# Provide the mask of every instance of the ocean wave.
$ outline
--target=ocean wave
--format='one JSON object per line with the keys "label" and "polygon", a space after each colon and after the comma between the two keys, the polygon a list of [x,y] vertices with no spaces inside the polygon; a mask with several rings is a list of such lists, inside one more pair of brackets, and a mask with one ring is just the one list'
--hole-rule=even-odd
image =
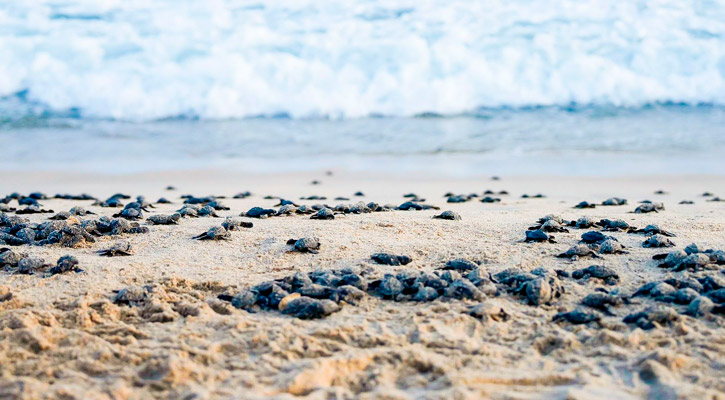
{"label": "ocean wave", "polygon": [[648,104],[725,105],[725,3],[717,1],[530,1],[526,0],[473,2],[460,0],[338,2],[331,0],[280,0],[275,2],[166,0],[151,2],[139,0],[36,0],[0,3],[0,120],[28,115],[127,120],[192,119],[230,119],[256,117],[299,118],[353,118],[371,116],[427,116],[481,114],[480,110],[505,108],[592,106],[637,107]]}

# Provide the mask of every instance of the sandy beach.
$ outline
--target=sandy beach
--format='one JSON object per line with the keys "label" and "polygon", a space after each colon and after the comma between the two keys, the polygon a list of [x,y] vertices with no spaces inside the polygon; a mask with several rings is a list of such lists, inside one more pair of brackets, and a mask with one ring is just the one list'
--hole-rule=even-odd
{"label": "sandy beach", "polygon": [[[150,226],[147,234],[98,237],[97,242],[80,247],[14,245],[11,250],[43,258],[52,263],[65,254],[76,256],[83,271],[48,276],[0,272],[0,325],[0,398],[133,399],[380,398],[534,399],[725,398],[725,319],[720,315],[684,316],[687,306],[660,302],[645,296],[610,308],[611,313],[588,309],[602,318],[586,325],[551,320],[558,313],[582,308],[580,300],[599,289],[627,298],[645,283],[671,278],[723,276],[721,266],[677,272],[659,267],[653,256],[696,243],[700,248],[725,249],[725,203],[708,201],[701,193],[725,194],[725,179],[721,176],[599,177],[511,176],[452,179],[433,176],[376,176],[342,171],[267,175],[198,170],[127,175],[102,175],[47,173],[0,173],[0,193],[40,191],[48,195],[88,193],[102,200],[119,191],[154,202],[163,195],[174,204],[158,204],[143,216],[172,213],[183,205],[180,195],[215,196],[231,210],[218,211],[220,218],[186,218],[172,226]],[[596,264],[614,269],[620,277],[613,287],[595,279],[557,278],[564,290],[558,299],[536,306],[498,282],[478,300],[443,298],[428,302],[396,301],[369,294],[355,304],[340,303],[340,310],[321,319],[303,320],[272,310],[238,310],[222,298],[263,282],[316,270],[365,269],[373,276],[409,271],[434,272],[456,257],[472,260],[493,276],[509,268],[570,272]],[[640,229],[651,223],[675,234],[675,248],[642,248],[646,235],[610,231],[628,253],[572,260],[555,257],[577,243],[585,230],[554,233],[557,243],[522,243],[526,230],[548,213],[573,221],[583,216],[624,220]],[[309,214],[240,220],[253,222],[255,227],[233,232],[229,241],[195,241],[190,238],[255,206],[271,208],[280,200],[263,198],[274,195],[301,204],[371,202],[400,205],[411,192],[441,210],[399,211],[336,215],[335,220],[311,220]],[[624,316],[656,306],[671,307],[677,318],[647,330],[623,321]],[[121,209],[91,206],[92,201],[41,200],[42,207],[59,212],[78,205],[97,213],[80,219],[112,215]],[[445,193],[482,195],[485,190],[509,192],[497,203],[446,203]],[[116,292],[130,286],[151,286],[149,297],[143,304],[120,304]],[[317,237],[322,245],[318,254],[291,252],[288,238]],[[131,242],[133,256],[107,258],[96,254],[121,239]],[[404,266],[378,265],[369,256],[381,252],[410,256],[413,262]],[[597,203],[614,196],[628,198],[628,205],[587,209],[572,208],[582,200]],[[664,203],[664,211],[642,214],[632,213],[642,199]],[[504,310],[506,318],[471,316],[470,310],[481,303],[486,310]],[[432,219],[446,209],[461,215],[460,221]],[[24,215],[33,222],[44,222],[51,214]],[[253,194],[243,200],[230,197],[246,190]],[[315,194],[328,200],[298,200]],[[546,198],[521,198],[542,193]]]}

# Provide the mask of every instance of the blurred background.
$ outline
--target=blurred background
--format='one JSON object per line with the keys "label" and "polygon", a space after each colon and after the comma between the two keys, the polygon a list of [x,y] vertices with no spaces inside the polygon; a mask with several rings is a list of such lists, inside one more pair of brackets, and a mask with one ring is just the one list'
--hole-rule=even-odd
{"label": "blurred background", "polygon": [[227,168],[246,171],[280,171],[340,168],[363,171],[453,175],[506,174],[609,175],[654,174],[723,174],[725,141],[725,1],[468,1],[446,0],[412,1],[198,1],[0,0],[0,139],[3,144],[0,170],[57,170],[126,173],[160,170]]}

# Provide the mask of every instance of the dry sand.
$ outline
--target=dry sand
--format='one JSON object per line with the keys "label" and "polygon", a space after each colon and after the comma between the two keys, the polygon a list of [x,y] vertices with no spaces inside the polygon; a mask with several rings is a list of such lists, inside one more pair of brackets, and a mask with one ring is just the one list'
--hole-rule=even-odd
{"label": "dry sand", "polygon": [[[53,261],[65,254],[76,255],[85,271],[48,277],[0,274],[0,299],[4,290],[12,293],[12,299],[0,302],[0,398],[126,399],[287,398],[366,398],[527,399],[725,398],[725,318],[714,316],[696,319],[684,316],[674,325],[645,331],[623,323],[621,317],[655,303],[646,298],[640,304],[617,308],[599,324],[578,325],[550,322],[558,311],[569,310],[601,284],[564,279],[566,294],[553,304],[535,307],[508,293],[484,301],[500,305],[512,316],[507,322],[481,321],[465,314],[473,302],[449,300],[420,304],[391,302],[372,297],[321,320],[302,321],[274,312],[247,313],[216,299],[216,295],[301,271],[367,265],[386,273],[400,268],[370,264],[369,254],[382,251],[410,255],[414,261],[407,268],[430,271],[457,257],[479,260],[492,274],[510,267],[575,270],[599,262],[616,269],[622,278],[618,286],[627,295],[648,281],[692,273],[672,273],[658,268],[651,257],[662,250],[642,248],[643,235],[613,233],[631,253],[573,262],[553,257],[576,243],[582,230],[556,234],[559,243],[521,244],[525,229],[545,214],[556,213],[569,220],[588,215],[599,218],[622,218],[639,227],[654,222],[675,233],[677,249],[694,242],[708,248],[725,249],[725,203],[707,202],[699,194],[708,191],[725,196],[725,178],[716,176],[596,178],[515,177],[450,180],[442,177],[416,177],[303,174],[250,176],[216,171],[191,171],[118,176],[23,173],[0,173],[0,193],[42,191],[48,194],[87,192],[101,198],[117,192],[145,195],[151,202],[163,194],[177,204],[159,206],[153,213],[168,213],[180,207],[179,194],[231,196],[247,189],[255,195],[243,200],[221,200],[232,209],[219,214],[233,217],[253,206],[273,206],[275,201],[261,198],[268,194],[296,200],[302,195],[351,196],[359,189],[367,195],[361,200],[401,204],[403,193],[414,192],[432,204],[461,213],[462,221],[433,220],[434,211],[406,211],[340,216],[328,222],[297,216],[254,220],[254,228],[235,233],[229,242],[198,242],[189,238],[219,223],[221,219],[184,219],[179,226],[151,226],[150,234],[126,236],[136,250],[132,257],[102,258],[94,252],[116,241],[105,237],[89,248],[23,247],[15,249]],[[156,286],[151,304],[143,308],[113,305],[114,290],[145,284]],[[446,204],[443,193],[481,193],[486,189],[510,191],[500,204]],[[317,235],[323,244],[319,254],[287,253],[286,239]],[[613,195],[628,198],[631,205],[580,210],[571,207],[581,200],[599,202]],[[80,204],[106,216],[118,210],[89,207],[90,202],[48,200],[43,206],[59,211]],[[665,202],[666,211],[644,215],[628,213],[643,199]],[[520,199],[522,193],[547,195],[546,199]],[[694,205],[678,205],[683,198],[696,201]],[[166,185],[176,185],[178,191],[165,192]],[[656,189],[668,190],[668,195],[653,195]],[[48,217],[33,215],[33,222]]]}

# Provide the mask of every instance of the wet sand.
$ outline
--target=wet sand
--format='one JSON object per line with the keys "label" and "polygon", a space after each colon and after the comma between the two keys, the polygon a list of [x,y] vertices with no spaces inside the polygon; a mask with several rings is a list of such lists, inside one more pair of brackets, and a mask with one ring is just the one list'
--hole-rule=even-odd
{"label": "wet sand", "polygon": [[[271,175],[252,175],[200,170],[115,176],[86,174],[0,173],[0,192],[88,193],[102,199],[116,192],[145,196],[151,202],[163,195],[176,204],[156,206],[152,213],[168,214],[181,207],[180,194],[227,196],[220,201],[232,209],[218,212],[222,217],[236,216],[254,206],[272,207],[278,201],[262,199],[269,194],[305,204],[337,204],[336,195],[355,201],[401,204],[405,193],[414,192],[431,204],[460,213],[461,222],[431,219],[441,211],[402,211],[338,216],[332,221],[317,221],[303,215],[254,220],[254,228],[233,233],[230,242],[196,242],[190,238],[221,222],[222,218],[183,219],[179,226],[150,226],[148,235],[124,235],[136,252],[131,257],[103,258],[95,253],[120,239],[103,237],[89,247],[76,249],[22,246],[13,249],[54,261],[66,253],[76,256],[85,272],[51,276],[0,274],[0,299],[5,289],[13,297],[0,303],[0,398],[146,399],[151,398],[377,398],[390,399],[421,398],[500,399],[725,398],[725,320],[722,316],[682,317],[672,325],[645,330],[621,322],[624,316],[656,303],[641,297],[634,304],[617,307],[599,323],[580,325],[550,321],[557,312],[570,310],[602,283],[562,279],[567,293],[549,305],[531,306],[520,297],[505,292],[482,302],[499,305],[512,317],[506,321],[483,321],[466,314],[476,300],[438,300],[426,303],[396,302],[369,296],[358,305],[343,305],[341,311],[319,320],[300,320],[271,311],[252,313],[236,309],[216,296],[300,271],[365,266],[383,273],[407,269],[433,271],[456,257],[478,260],[492,275],[511,267],[571,271],[597,263],[616,269],[621,293],[630,294],[646,282],[673,277],[718,273],[722,271],[672,272],[659,268],[651,256],[670,250],[642,248],[643,235],[612,233],[630,253],[571,261],[554,257],[577,242],[586,229],[554,234],[559,243],[521,243],[525,230],[543,216],[554,213],[571,220],[586,215],[598,218],[621,218],[638,228],[653,223],[673,232],[677,250],[693,242],[706,248],[725,249],[725,203],[705,201],[703,191],[725,196],[725,176],[597,177],[519,177],[450,179],[434,176],[367,176],[342,172]],[[150,303],[140,308],[114,304],[114,292],[130,285],[153,285],[154,291]],[[445,203],[444,192],[480,194],[487,189],[510,192],[500,203]],[[290,253],[286,240],[305,236],[317,236],[323,244],[319,254]],[[92,206],[90,201],[46,200],[43,207],[63,212],[79,204],[103,216],[120,210]],[[410,256],[414,261],[403,268],[371,264],[370,255],[381,251]],[[612,196],[628,198],[628,206],[572,209],[580,201],[600,202]],[[659,213],[632,214],[639,200],[662,201],[667,209]],[[328,196],[326,201],[299,201],[299,196]],[[243,200],[229,198],[242,190],[254,195]],[[547,195],[541,199],[521,199],[523,193]],[[30,215],[31,221],[42,221],[50,215]],[[677,204],[687,198],[693,205]],[[661,188],[667,195],[652,194]]]}

